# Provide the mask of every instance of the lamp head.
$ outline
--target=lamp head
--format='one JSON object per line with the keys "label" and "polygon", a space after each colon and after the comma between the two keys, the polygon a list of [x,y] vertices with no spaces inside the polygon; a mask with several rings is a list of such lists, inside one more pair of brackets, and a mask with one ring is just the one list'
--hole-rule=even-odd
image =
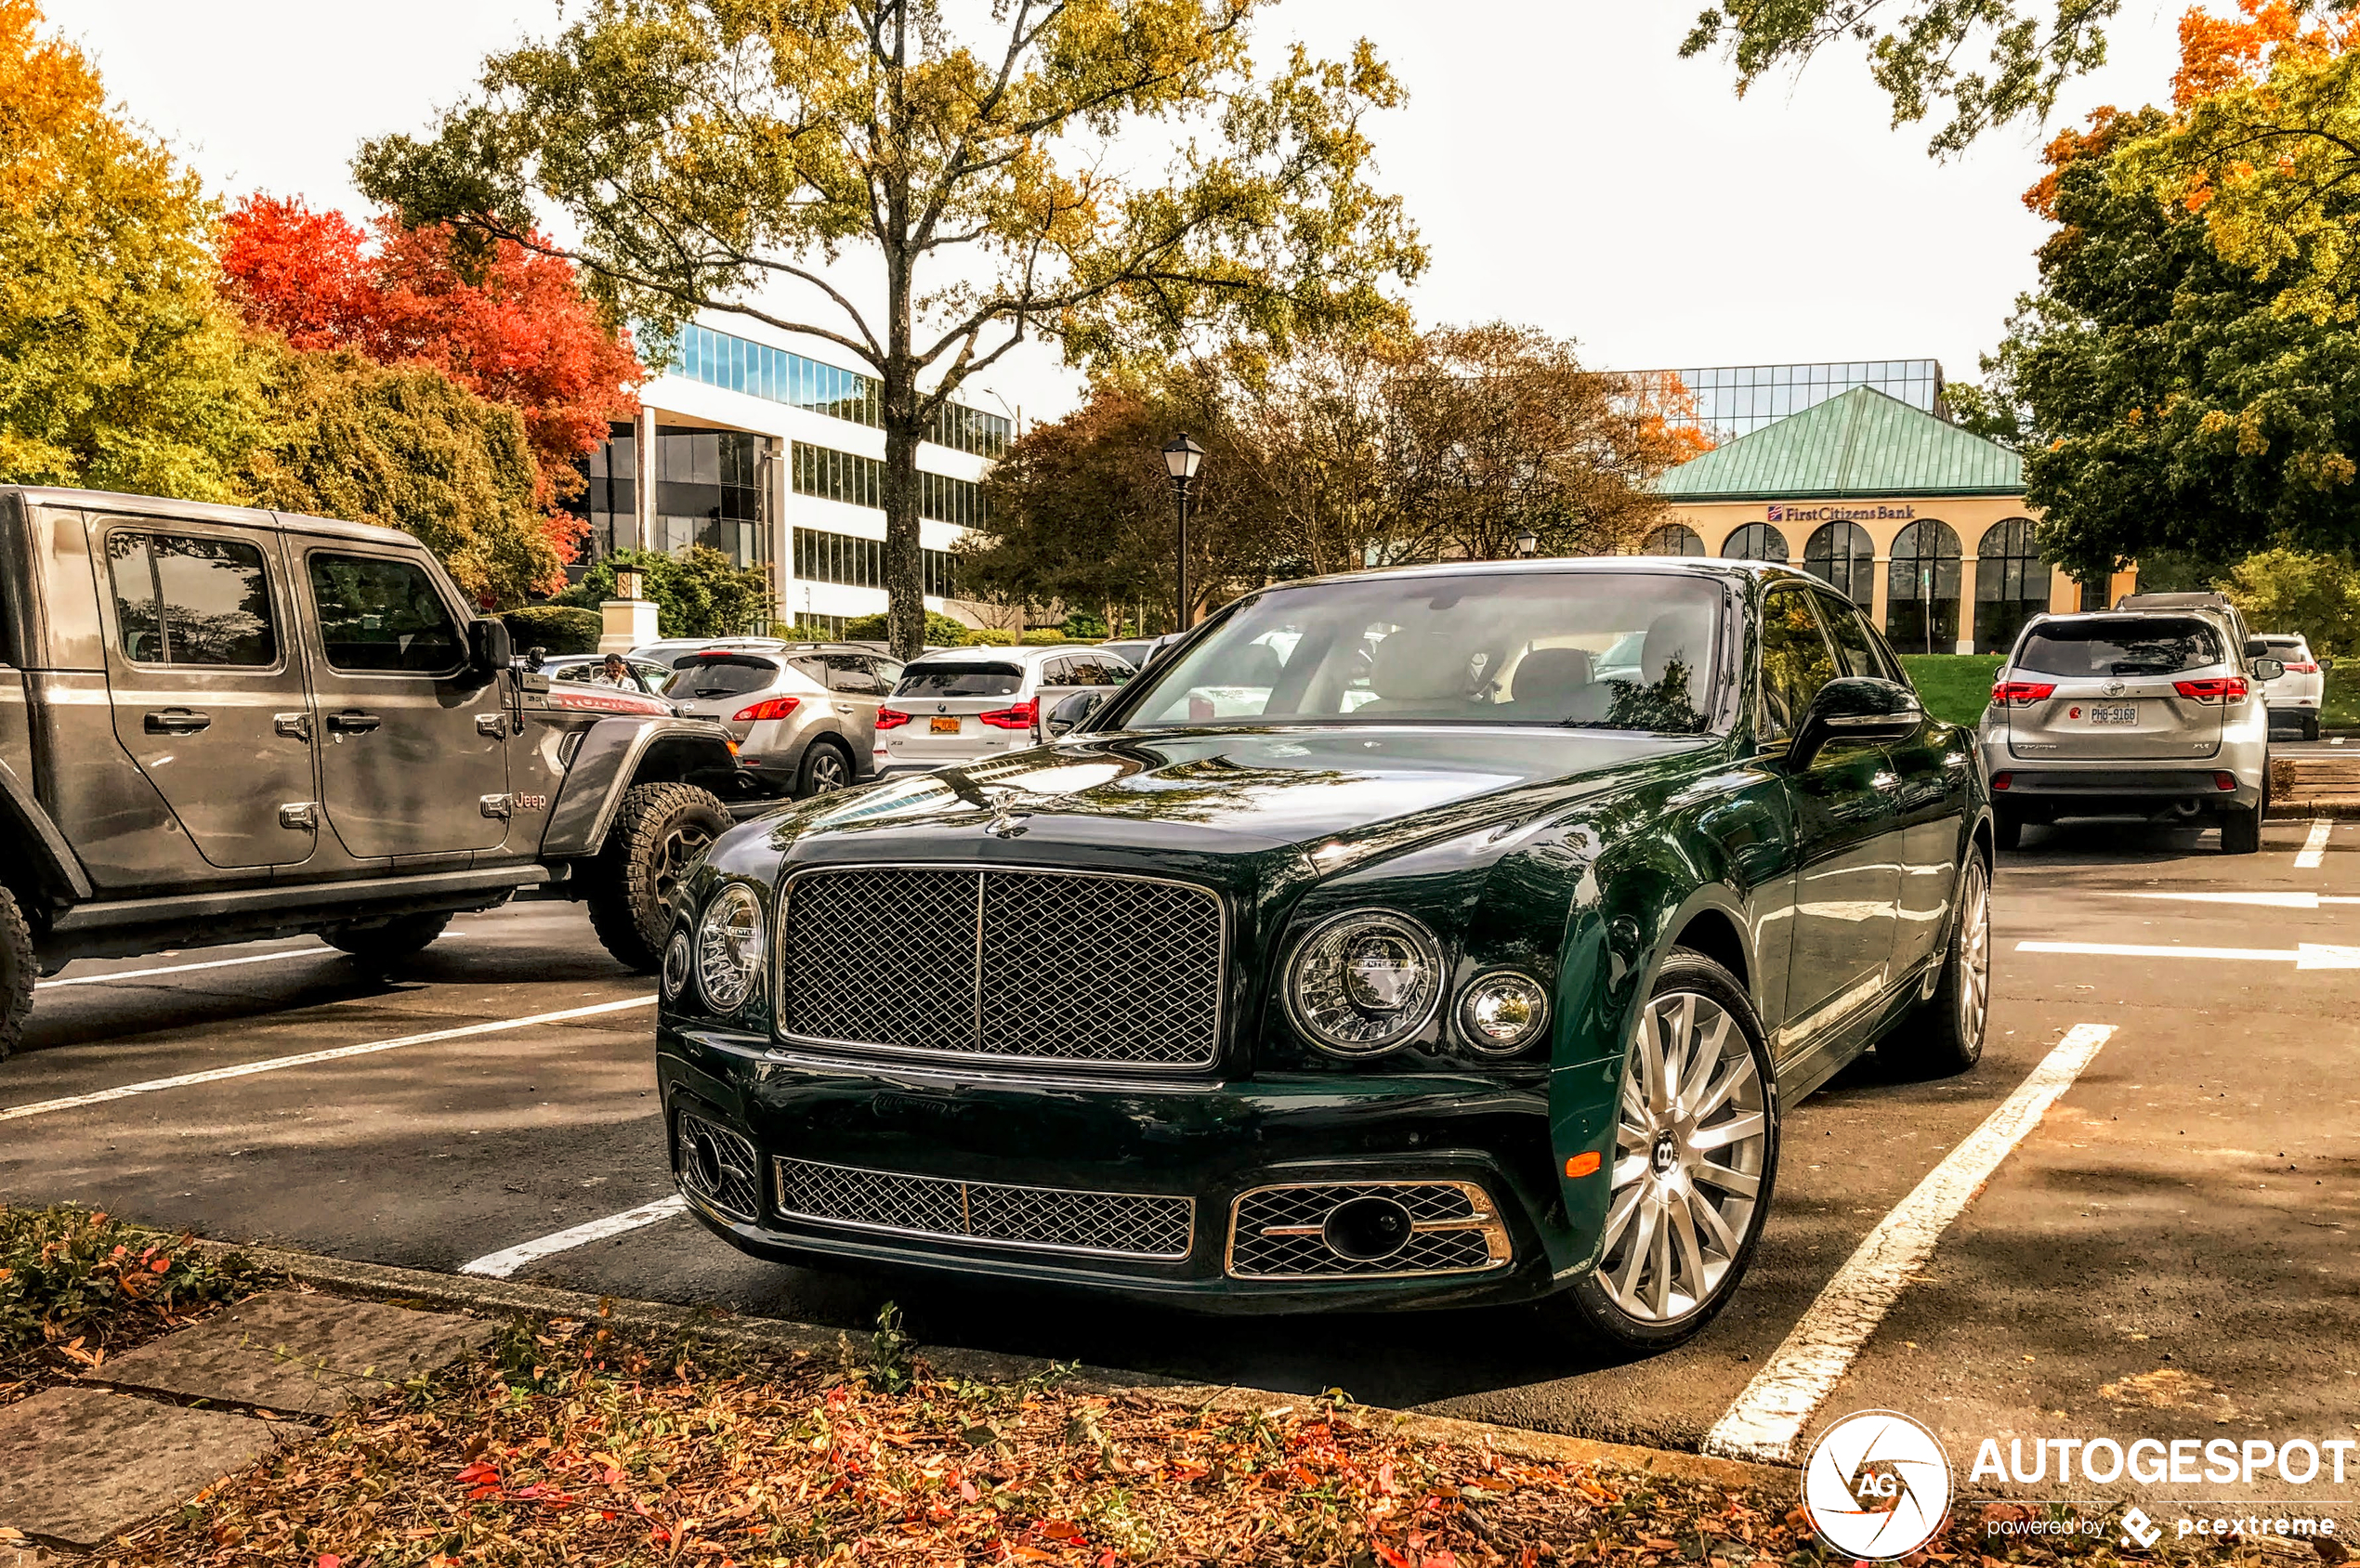
{"label": "lamp head", "polygon": [[1175,484],[1186,485],[1197,475],[1206,452],[1187,433],[1177,436],[1162,449],[1168,474]]}

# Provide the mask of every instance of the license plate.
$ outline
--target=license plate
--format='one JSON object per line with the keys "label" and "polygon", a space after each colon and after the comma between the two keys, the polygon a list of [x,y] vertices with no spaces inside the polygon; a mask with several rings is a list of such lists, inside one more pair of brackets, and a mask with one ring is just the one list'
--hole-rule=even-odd
{"label": "license plate", "polygon": [[2135,724],[2137,719],[2137,709],[2135,704],[2110,706],[2091,706],[2087,711],[2088,722],[2094,725],[2128,725]]}
{"label": "license plate", "polygon": [[956,716],[935,716],[930,719],[930,733],[940,735],[955,735],[961,732],[961,719]]}

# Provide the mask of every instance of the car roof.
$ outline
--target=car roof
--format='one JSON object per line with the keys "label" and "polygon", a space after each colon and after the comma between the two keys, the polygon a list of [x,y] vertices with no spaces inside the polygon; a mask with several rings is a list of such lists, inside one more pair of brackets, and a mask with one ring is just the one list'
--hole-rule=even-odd
{"label": "car roof", "polygon": [[1042,647],[997,647],[982,645],[971,645],[937,650],[928,648],[912,662],[1011,661],[1035,663],[1048,657],[1070,653],[1096,646],[1069,644]]}
{"label": "car roof", "polygon": [[176,500],[140,494],[46,486],[0,486],[0,493],[15,492],[28,504],[99,511],[115,515],[180,518],[324,536],[371,543],[426,548],[415,536],[392,528],[294,513]]}
{"label": "car roof", "polygon": [[1719,577],[1725,580],[1789,581],[1827,585],[1824,579],[1780,563],[1729,558],[1656,555],[1617,555],[1609,556],[1556,556],[1508,561],[1444,561],[1291,580],[1256,592],[1270,592],[1309,585],[1387,578],[1412,578],[1470,575],[1512,576],[1555,572],[1625,572],[1636,568],[1651,572]]}

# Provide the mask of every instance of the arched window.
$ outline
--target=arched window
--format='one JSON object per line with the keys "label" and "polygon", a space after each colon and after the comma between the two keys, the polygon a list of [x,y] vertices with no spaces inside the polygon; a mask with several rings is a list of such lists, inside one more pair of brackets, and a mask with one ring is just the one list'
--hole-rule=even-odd
{"label": "arched window", "polygon": [[2003,520],[1986,530],[1979,544],[1973,636],[1975,652],[2009,652],[2026,620],[2049,608],[2052,583],[2052,569],[2040,557],[2034,523],[2020,517]]}
{"label": "arched window", "polygon": [[1823,525],[1812,534],[1806,544],[1803,559],[1805,569],[1821,577],[1865,611],[1872,606],[1874,547],[1868,532],[1857,524],[1842,522]]}
{"label": "arched window", "polygon": [[1906,653],[1957,652],[1960,621],[1960,545],[1957,534],[1940,519],[1923,519],[1906,526],[1895,538],[1890,559],[1886,634],[1895,650]]}
{"label": "arched window", "polygon": [[1670,523],[1658,528],[1648,533],[1643,542],[1641,553],[1651,555],[1702,556],[1706,554],[1703,539],[1694,529],[1679,523]]}
{"label": "arched window", "polygon": [[1789,546],[1782,533],[1765,523],[1751,523],[1739,528],[1727,538],[1722,553],[1724,558],[1753,560],[1784,563],[1789,560]]}

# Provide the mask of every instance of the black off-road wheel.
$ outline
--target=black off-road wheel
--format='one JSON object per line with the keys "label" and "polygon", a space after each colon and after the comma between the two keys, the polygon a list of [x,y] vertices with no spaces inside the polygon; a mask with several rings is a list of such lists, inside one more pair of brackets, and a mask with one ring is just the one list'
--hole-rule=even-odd
{"label": "black off-road wheel", "polygon": [[633,786],[626,793],[602,849],[588,869],[587,907],[596,934],[614,959],[641,973],[655,973],[661,966],[662,946],[670,929],[672,896],[684,874],[733,820],[720,800],[707,790],[675,782]]}
{"label": "black off-road wheel", "polygon": [[1983,1052],[1987,1019],[1990,949],[1988,874],[1980,856],[1972,852],[1960,878],[1952,929],[1943,967],[1933,995],[1910,1013],[1876,1048],[1879,1057],[1911,1078],[1936,1078],[1962,1072],[1975,1065]]}
{"label": "black off-road wheel", "polygon": [[38,966],[30,929],[12,893],[0,887],[0,1060],[5,1060],[19,1045],[33,1005]]}
{"label": "black off-road wheel", "polygon": [[413,956],[434,942],[445,930],[453,917],[449,911],[399,916],[376,925],[334,927],[320,933],[324,942],[371,965],[390,965]]}
{"label": "black off-road wheel", "polygon": [[1616,1138],[1605,1175],[1609,1190],[1598,1264],[1571,1287],[1566,1299],[1589,1331],[1624,1349],[1650,1352],[1678,1345],[1704,1328],[1735,1294],[1753,1256],[1776,1184],[1781,1110],[1767,1043],[1743,987],[1726,968],[1699,953],[1680,947],[1662,965],[1628,1050],[1616,1114]]}

